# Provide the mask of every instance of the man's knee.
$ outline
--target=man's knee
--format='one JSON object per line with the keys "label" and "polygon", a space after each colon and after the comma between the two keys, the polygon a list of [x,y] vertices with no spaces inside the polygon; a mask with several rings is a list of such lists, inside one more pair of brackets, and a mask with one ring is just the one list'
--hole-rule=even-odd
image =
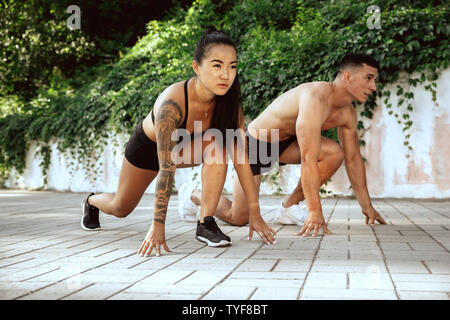
{"label": "man's knee", "polygon": [[232,211],[231,220],[230,218],[229,224],[236,226],[243,226],[249,223],[249,212],[248,210],[240,209],[233,208]]}
{"label": "man's knee", "polygon": [[343,162],[344,158],[344,152],[342,148],[338,145],[337,146],[337,147],[334,154],[335,154],[336,160],[339,164],[339,165]]}
{"label": "man's knee", "polygon": [[231,225],[236,226],[243,226],[247,225],[249,221],[247,216],[247,218],[241,217],[237,217],[239,218],[233,218],[231,222],[230,223]]}
{"label": "man's knee", "polygon": [[334,161],[340,165],[343,162],[344,158],[344,152],[343,150],[338,143],[334,142],[327,144],[324,154],[324,157],[329,159],[330,158],[334,159]]}

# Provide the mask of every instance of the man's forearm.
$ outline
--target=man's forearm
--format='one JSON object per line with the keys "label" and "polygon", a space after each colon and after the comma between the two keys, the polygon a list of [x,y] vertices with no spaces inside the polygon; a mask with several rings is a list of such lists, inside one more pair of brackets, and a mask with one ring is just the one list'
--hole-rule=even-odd
{"label": "man's forearm", "polygon": [[303,191],[308,208],[309,212],[320,212],[322,215],[322,209],[319,195],[320,181],[320,173],[318,163],[313,161],[309,162],[303,161],[301,168],[301,183]]}
{"label": "man's forearm", "polygon": [[345,164],[347,173],[348,176],[356,197],[362,209],[364,210],[372,206],[369,195],[367,185],[365,167],[362,158],[358,157],[352,161]]}

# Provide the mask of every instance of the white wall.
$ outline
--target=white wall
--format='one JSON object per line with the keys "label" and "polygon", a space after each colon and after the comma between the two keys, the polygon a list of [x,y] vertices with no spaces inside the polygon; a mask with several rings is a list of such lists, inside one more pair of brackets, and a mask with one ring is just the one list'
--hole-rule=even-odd
{"label": "white wall", "polygon": [[[411,135],[410,143],[413,148],[409,158],[406,158],[407,149],[403,144],[404,134],[401,127],[393,116],[388,115],[388,111],[380,99],[372,120],[364,120],[367,131],[364,136],[367,145],[361,148],[362,155],[367,159],[366,168],[369,192],[372,197],[445,198],[450,198],[450,68],[443,72],[437,83],[437,102],[439,106],[435,106],[431,98],[431,93],[420,87],[414,88],[413,112],[411,118],[414,123],[410,131]],[[63,155],[56,149],[56,144],[52,144],[52,157],[48,177],[47,189],[63,191],[84,192],[114,192],[117,186],[125,143],[129,140],[127,134],[110,137],[109,142],[101,156],[102,165],[97,167],[104,172],[97,176],[87,174],[84,170],[70,165],[71,159],[67,154]],[[39,164],[39,159],[36,159],[37,143],[32,143],[28,152],[26,161],[27,167],[24,173],[19,176],[13,171],[7,183],[7,187],[14,188],[34,189],[43,187],[43,178]],[[300,176],[300,166],[288,165],[280,169],[279,183],[283,193],[290,192],[296,185]],[[349,182],[343,165],[325,188],[338,195],[352,195]],[[178,188],[183,182],[192,181],[194,174],[197,173],[196,181],[200,182],[201,167],[178,169],[175,176],[175,187]],[[230,164],[224,191],[229,194],[232,190],[232,178],[235,173]],[[277,191],[277,186],[267,182],[262,185],[261,194],[271,194]],[[391,94],[396,93],[396,84],[405,85],[402,80],[391,86]],[[154,193],[155,180],[145,192]],[[394,94],[390,99],[395,109],[397,98]]]}

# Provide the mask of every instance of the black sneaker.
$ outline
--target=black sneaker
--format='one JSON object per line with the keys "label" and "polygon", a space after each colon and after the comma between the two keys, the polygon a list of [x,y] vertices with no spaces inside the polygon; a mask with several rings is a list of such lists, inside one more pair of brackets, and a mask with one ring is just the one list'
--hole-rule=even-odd
{"label": "black sneaker", "polygon": [[81,205],[82,209],[81,227],[86,230],[90,231],[95,230],[99,230],[100,228],[99,217],[99,209],[95,207],[90,205],[88,202],[88,198],[93,195],[95,193],[91,193],[87,198],[83,200]]}
{"label": "black sneaker", "polygon": [[204,223],[200,223],[200,221],[198,221],[196,233],[196,239],[207,244],[208,246],[217,247],[222,247],[231,245],[231,241],[230,237],[226,235],[220,230],[215,221],[214,217],[210,216],[204,217]]}

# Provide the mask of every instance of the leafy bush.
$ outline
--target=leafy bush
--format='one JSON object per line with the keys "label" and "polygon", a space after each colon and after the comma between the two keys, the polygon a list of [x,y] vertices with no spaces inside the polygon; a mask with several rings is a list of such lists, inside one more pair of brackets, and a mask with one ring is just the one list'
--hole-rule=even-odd
{"label": "leafy bush", "polygon": [[[448,24],[449,8],[443,1],[407,1],[377,0],[375,4],[381,8],[381,29],[368,30],[367,21],[371,15],[366,8],[373,3],[347,0],[323,1],[278,1],[260,0],[226,1],[196,0],[189,9],[178,8],[164,19],[150,21],[147,26],[147,33],[114,64],[91,67],[70,80],[57,72],[53,72],[47,85],[41,86],[32,99],[24,100],[16,95],[14,90],[0,100],[0,107],[4,114],[0,116],[0,172],[4,175],[13,167],[22,170],[25,152],[30,140],[38,140],[45,144],[53,137],[58,139],[61,150],[77,150],[78,161],[86,168],[90,168],[96,160],[90,156],[99,153],[109,132],[131,132],[136,123],[149,113],[158,95],[171,83],[186,79],[193,74],[190,66],[195,44],[208,24],[224,29],[236,42],[238,49],[238,70],[241,80],[244,112],[253,119],[279,94],[303,82],[314,81],[333,81],[340,60],[346,52],[362,52],[372,54],[381,64],[378,97],[383,98],[392,112],[404,127],[406,143],[412,122],[408,119],[413,106],[409,103],[407,114],[399,115],[389,101],[390,92],[384,90],[387,84],[395,82],[403,71],[410,75],[409,85],[413,87],[420,83],[426,83],[427,88],[435,98],[435,82],[441,70],[448,67],[450,28]],[[376,97],[372,97],[364,106],[360,116],[371,119]],[[402,88],[397,93],[404,96],[405,104],[413,98],[410,88]],[[328,131],[326,135],[336,138],[336,131]],[[364,129],[361,120],[358,128]]]}

